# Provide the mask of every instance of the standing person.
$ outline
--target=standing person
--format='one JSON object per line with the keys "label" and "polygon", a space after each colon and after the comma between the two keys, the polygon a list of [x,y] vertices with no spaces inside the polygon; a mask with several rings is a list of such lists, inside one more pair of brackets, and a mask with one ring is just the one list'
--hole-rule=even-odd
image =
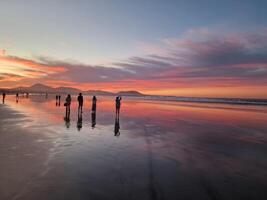
{"label": "standing person", "polygon": [[59,93],[58,98],[58,104],[60,107],[61,101],[61,95]]}
{"label": "standing person", "polygon": [[79,106],[78,107],[78,113],[81,112],[82,114],[83,110],[82,112],[83,104],[83,98],[82,93],[79,93],[79,95],[77,99],[78,101]]}
{"label": "standing person", "polygon": [[18,103],[19,98],[19,94],[17,92],[16,94],[16,102]]}
{"label": "standing person", "polygon": [[3,93],[2,96],[3,96],[3,100],[2,100],[4,104],[5,102],[6,93]]}
{"label": "standing person", "polygon": [[66,101],[64,105],[66,106],[66,119],[69,119],[70,115],[70,109],[71,101],[71,97],[69,93],[66,99]]}
{"label": "standing person", "polygon": [[95,114],[96,110],[96,104],[97,100],[96,96],[93,96],[92,101],[92,112],[94,112]]}
{"label": "standing person", "polygon": [[117,96],[115,101],[116,103],[116,116],[119,115],[120,111],[121,101],[121,96]]}
{"label": "standing person", "polygon": [[58,95],[56,95],[56,107],[58,104]]}

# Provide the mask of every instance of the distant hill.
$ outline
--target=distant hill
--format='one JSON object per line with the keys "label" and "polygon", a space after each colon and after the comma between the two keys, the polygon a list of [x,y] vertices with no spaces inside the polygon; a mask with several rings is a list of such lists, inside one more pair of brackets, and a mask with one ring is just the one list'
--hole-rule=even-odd
{"label": "distant hill", "polygon": [[36,84],[35,84],[29,87],[20,87],[9,89],[0,89],[0,91],[4,91],[16,93],[16,92],[23,93],[46,93],[60,94],[58,93],[65,94],[77,94],[81,92],[84,94],[91,95],[105,95],[112,96],[116,95],[127,96],[143,96],[145,95],[137,91],[121,91],[117,93],[109,92],[110,91],[97,90],[93,90],[83,91],[76,88],[68,87],[59,87],[55,88],[42,84],[38,84],[40,83]]}
{"label": "distant hill", "polygon": [[111,92],[99,90],[87,90],[89,91],[85,91],[84,94],[91,95],[114,95],[116,94]]}
{"label": "distant hill", "polygon": [[145,95],[137,91],[121,91],[117,93],[117,95],[128,96],[143,96]]}
{"label": "distant hill", "polygon": [[34,85],[33,85],[29,87],[22,87],[14,88],[10,89],[11,92],[15,92],[26,93],[26,92],[33,93],[42,93],[46,92],[51,93],[51,92],[53,93],[54,92],[54,88],[41,84],[36,84]]}
{"label": "distant hill", "polygon": [[82,92],[81,90],[75,88],[67,87],[59,87],[54,89],[56,93],[65,93],[76,94]]}

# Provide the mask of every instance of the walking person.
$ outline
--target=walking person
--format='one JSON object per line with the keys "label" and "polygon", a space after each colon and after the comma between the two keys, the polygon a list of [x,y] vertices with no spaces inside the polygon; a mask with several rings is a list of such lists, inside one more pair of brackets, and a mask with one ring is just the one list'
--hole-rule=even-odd
{"label": "walking person", "polygon": [[82,114],[83,110],[82,112],[83,104],[83,98],[82,93],[79,93],[79,95],[77,99],[78,101],[79,106],[78,107],[78,113],[81,112]]}

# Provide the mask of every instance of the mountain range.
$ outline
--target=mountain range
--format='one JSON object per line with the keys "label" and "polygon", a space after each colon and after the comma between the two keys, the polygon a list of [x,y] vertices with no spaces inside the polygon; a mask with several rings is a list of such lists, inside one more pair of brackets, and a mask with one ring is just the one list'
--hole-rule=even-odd
{"label": "mountain range", "polygon": [[122,91],[115,93],[107,91],[99,90],[93,90],[83,91],[79,89],[70,87],[58,87],[54,88],[43,84],[35,84],[29,87],[20,87],[8,89],[0,89],[0,91],[14,92],[25,93],[45,93],[64,94],[76,94],[80,93],[92,95],[114,95],[133,96],[143,96],[145,95],[137,91]]}

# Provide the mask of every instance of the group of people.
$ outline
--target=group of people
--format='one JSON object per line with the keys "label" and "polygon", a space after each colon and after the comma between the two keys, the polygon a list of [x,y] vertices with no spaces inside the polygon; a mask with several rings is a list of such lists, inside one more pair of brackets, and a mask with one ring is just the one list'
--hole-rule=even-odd
{"label": "group of people", "polygon": [[[6,94],[4,91],[2,94],[2,102],[4,105],[5,102]],[[19,93],[16,93],[16,101],[18,104],[19,97]],[[29,94],[30,93],[26,93],[26,97],[28,98]]]}
{"label": "group of people", "polygon": [[[121,96],[117,96],[115,99],[115,103],[116,113],[115,123],[114,130],[115,136],[119,136],[120,134],[119,130],[120,128],[119,121],[119,117],[121,104],[121,100],[122,100]],[[77,128],[79,131],[82,127],[82,121],[83,105],[84,99],[82,93],[79,93],[78,98],[77,96],[78,106],[78,115]],[[67,128],[69,126],[70,118],[70,108],[72,99],[70,94],[68,94],[65,100],[64,106],[66,107],[66,115],[64,119],[65,119]],[[96,110],[97,100],[96,96],[93,96],[92,101],[91,115],[92,121],[92,128],[94,128],[96,124]],[[61,95],[56,95],[56,106],[60,106],[61,99]],[[2,95],[2,100],[3,104],[5,101],[6,95],[7,94],[3,92]],[[17,92],[16,94],[16,101],[17,103],[19,99],[19,95]],[[26,96],[28,99],[29,94],[27,92]],[[47,93],[46,96],[47,98]]]}
{"label": "group of people", "polygon": [[[82,94],[83,93],[79,93],[78,98],[77,96],[78,106],[78,113],[83,113],[83,104],[84,100]],[[64,106],[66,107],[66,112],[69,116],[70,111],[71,101],[72,101],[71,96],[72,95],[68,94],[65,100]],[[116,110],[116,116],[119,115],[121,103],[121,96],[117,96],[115,100]],[[96,112],[96,106],[97,100],[96,96],[93,96],[92,101],[92,113]],[[60,96],[56,96],[56,100],[58,100],[58,97],[60,102]]]}
{"label": "group of people", "polygon": [[[116,115],[115,122],[115,126],[114,130],[115,136],[119,136],[119,128],[120,130],[119,121],[119,116],[121,104],[121,96],[117,96],[115,100]],[[82,93],[79,93],[78,98],[77,96],[78,106],[78,114],[77,129],[80,130],[82,126],[82,121],[83,105],[84,99]],[[65,119],[67,127],[69,126],[70,118],[70,108],[72,100],[71,96],[72,95],[68,94],[65,100],[64,106],[66,107],[66,114],[64,119]],[[92,119],[92,128],[94,128],[96,124],[96,110],[97,100],[96,96],[93,96],[92,101],[91,115]],[[60,99],[57,95],[56,98],[57,102],[58,100],[58,98],[60,102]]]}
{"label": "group of people", "polygon": [[[120,135],[119,128],[120,130],[119,120],[119,116],[121,104],[121,96],[117,96],[115,100],[116,114],[114,130],[115,137]],[[77,128],[79,131],[82,127],[82,122],[83,104],[84,100],[82,94],[80,93],[77,98],[78,104],[78,115]],[[72,99],[70,94],[68,94],[65,100],[64,106],[66,107],[66,114],[65,119],[67,127],[69,127],[70,117],[70,108]],[[91,115],[92,121],[92,128],[94,128],[96,124],[96,108],[97,100],[96,96],[93,96],[92,101]]]}

